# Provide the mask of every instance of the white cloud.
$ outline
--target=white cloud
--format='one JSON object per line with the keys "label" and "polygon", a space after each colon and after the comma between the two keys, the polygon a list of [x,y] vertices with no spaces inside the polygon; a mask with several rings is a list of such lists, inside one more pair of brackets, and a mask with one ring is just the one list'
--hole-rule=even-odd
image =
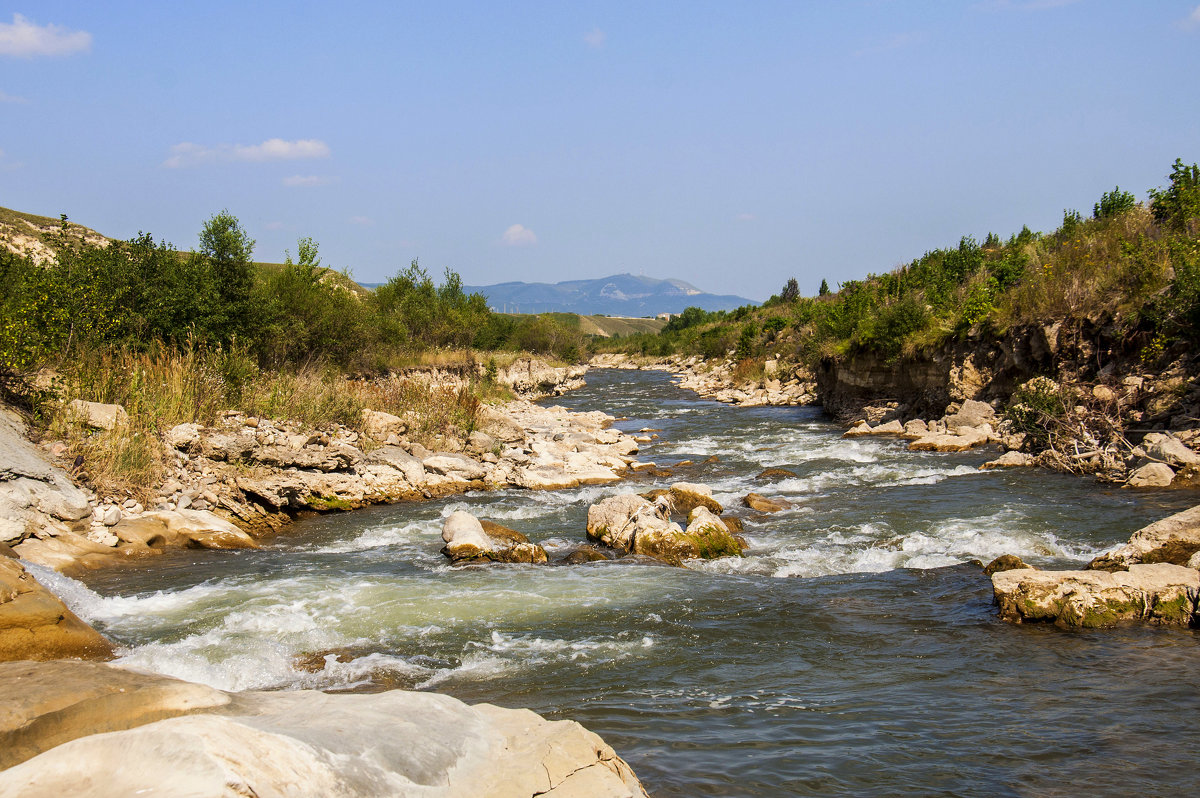
{"label": "white cloud", "polygon": [[1177,23],[1179,27],[1188,30],[1200,29],[1200,5],[1198,5],[1187,17]]}
{"label": "white cloud", "polygon": [[0,55],[28,58],[39,56],[61,56],[90,51],[92,40],[91,34],[83,31],[73,31],[54,24],[38,26],[22,15],[14,13],[12,23],[0,23]]}
{"label": "white cloud", "polygon": [[289,229],[289,225],[281,221],[271,221],[264,225],[265,229],[273,231],[279,231]]}
{"label": "white cloud", "polygon": [[369,226],[374,225],[375,221],[371,218],[366,216],[351,216],[348,221],[352,224],[362,226]]}
{"label": "white cloud", "polygon": [[8,94],[2,90],[0,90],[0,103],[24,103],[28,102],[26,98]]}
{"label": "white cloud", "polygon": [[314,187],[328,185],[336,181],[336,178],[328,176],[306,175],[293,175],[283,179],[281,184],[287,187]]}
{"label": "white cloud", "polygon": [[531,246],[537,244],[537,238],[534,232],[520,224],[514,224],[506,229],[502,237],[502,243],[507,246]]}
{"label": "white cloud", "polygon": [[315,139],[289,141],[273,137],[257,145],[223,144],[211,147],[190,142],[183,142],[172,147],[170,156],[162,165],[173,168],[219,162],[258,162],[320,158],[328,157],[332,151],[325,142]]}
{"label": "white cloud", "polygon": [[748,213],[743,212],[736,215],[736,220],[740,222],[747,222],[752,221],[756,218],[754,214]]}
{"label": "white cloud", "polygon": [[594,28],[585,34],[583,38],[586,44],[593,49],[602,49],[606,43],[607,36],[605,32],[598,28]]}

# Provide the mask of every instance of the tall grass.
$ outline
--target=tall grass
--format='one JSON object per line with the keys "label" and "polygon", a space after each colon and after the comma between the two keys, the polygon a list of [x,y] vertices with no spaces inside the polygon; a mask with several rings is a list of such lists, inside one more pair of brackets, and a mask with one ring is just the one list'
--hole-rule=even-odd
{"label": "tall grass", "polygon": [[[122,350],[92,351],[41,376],[48,387],[34,411],[50,434],[67,442],[71,459],[82,457],[82,469],[100,495],[131,495],[147,501],[164,479],[174,457],[162,442],[165,431],[185,421],[211,426],[226,409],[315,429],[337,424],[356,430],[361,428],[363,410],[368,407],[402,416],[409,422],[409,438],[429,446],[450,435],[467,435],[476,428],[481,394],[498,397],[504,392],[493,384],[469,382],[450,387],[431,385],[418,377],[350,380],[334,368],[314,364],[287,370],[260,370],[245,351],[188,346],[181,350],[160,348],[145,353]],[[128,412],[129,422],[111,430],[93,430],[84,424],[68,409],[73,399],[120,405]]]}

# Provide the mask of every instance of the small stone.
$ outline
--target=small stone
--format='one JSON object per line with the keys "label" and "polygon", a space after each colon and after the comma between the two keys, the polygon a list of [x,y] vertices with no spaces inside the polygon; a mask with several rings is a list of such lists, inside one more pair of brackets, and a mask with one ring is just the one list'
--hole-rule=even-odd
{"label": "small stone", "polygon": [[992,576],[993,574],[1005,571],[1021,569],[1026,569],[1030,567],[1017,556],[1009,554],[999,556],[995,559],[984,568],[985,575]]}
{"label": "small stone", "polygon": [[108,528],[114,526],[121,521],[122,517],[121,508],[109,505],[103,509],[101,517],[101,523]]}

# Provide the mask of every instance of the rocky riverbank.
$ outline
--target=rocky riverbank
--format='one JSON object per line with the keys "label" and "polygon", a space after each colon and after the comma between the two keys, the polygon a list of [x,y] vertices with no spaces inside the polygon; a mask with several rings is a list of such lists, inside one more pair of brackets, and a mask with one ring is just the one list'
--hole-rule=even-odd
{"label": "rocky riverbank", "polygon": [[[30,443],[20,418],[8,412],[0,423],[0,450],[5,464],[0,479],[0,540],[24,559],[68,573],[176,548],[241,548],[258,546],[257,540],[305,514],[348,510],[369,505],[499,488],[556,489],[615,481],[636,461],[637,441],[608,426],[613,419],[602,413],[574,413],[520,399],[500,405],[479,407],[473,431],[440,436],[435,451],[408,437],[415,420],[367,409],[358,430],[336,424],[316,429],[228,410],[212,427],[183,423],[166,432],[164,445],[173,464],[147,506],[131,497],[101,496],[73,482],[65,447],[48,440],[39,448]],[[554,369],[520,361],[501,375],[501,381],[528,396],[563,390],[580,380],[581,369]],[[119,423],[123,408],[82,402],[79,413],[96,425]],[[458,375],[434,373],[425,378],[452,385]]]}
{"label": "rocky riverbank", "polygon": [[1081,322],[1071,326],[1057,324],[1013,330],[998,340],[973,339],[926,355],[885,360],[869,353],[824,359],[815,373],[781,358],[739,363],[676,357],[654,360],[606,354],[592,360],[596,367],[663,369],[676,374],[678,384],[707,398],[744,406],[821,404],[828,414],[849,427],[848,436],[877,434],[910,438],[913,450],[959,451],[995,443],[1004,453],[988,467],[1038,466],[1075,474],[1088,474],[1133,488],[1200,487],[1200,355],[1182,351],[1162,368],[1148,369],[1108,327]]}

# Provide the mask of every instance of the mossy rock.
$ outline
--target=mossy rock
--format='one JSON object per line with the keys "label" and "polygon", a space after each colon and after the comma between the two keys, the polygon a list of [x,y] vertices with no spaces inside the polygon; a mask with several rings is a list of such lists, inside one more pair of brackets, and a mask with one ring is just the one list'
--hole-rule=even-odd
{"label": "mossy rock", "polygon": [[354,502],[336,496],[325,496],[317,493],[313,493],[305,497],[303,501],[310,508],[319,512],[347,511],[357,508]]}
{"label": "mossy rock", "polygon": [[990,576],[996,573],[1013,570],[1026,569],[1030,567],[1016,555],[1007,554],[997,557],[992,561],[983,569],[985,575]]}

